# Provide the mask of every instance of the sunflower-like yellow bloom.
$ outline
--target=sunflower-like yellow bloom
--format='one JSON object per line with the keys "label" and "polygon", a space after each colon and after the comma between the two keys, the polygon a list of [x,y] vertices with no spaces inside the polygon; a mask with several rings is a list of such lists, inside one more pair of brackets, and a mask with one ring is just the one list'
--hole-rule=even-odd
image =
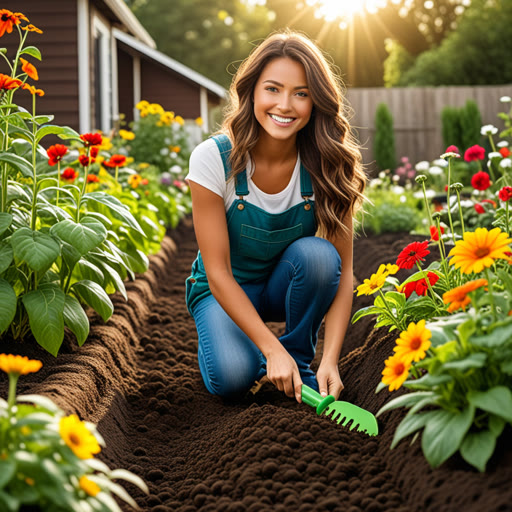
{"label": "sunflower-like yellow bloom", "polygon": [[75,414],[61,418],[59,425],[59,431],[63,440],[80,459],[89,459],[93,457],[93,455],[99,453],[101,449],[97,440],[94,436],[88,429],[84,422],[81,421]]}
{"label": "sunflower-like yellow bloom", "polygon": [[133,189],[137,188],[140,184],[142,180],[142,177],[138,174],[133,174],[128,177],[128,183]]}
{"label": "sunflower-like yellow bloom", "polygon": [[403,360],[399,355],[396,354],[389,357],[385,362],[385,367],[382,373],[383,377],[382,382],[389,386],[389,391],[393,391],[399,389],[408,376],[411,363]]}
{"label": "sunflower-like yellow bloom", "polygon": [[150,105],[148,101],[145,100],[141,100],[143,101],[139,101],[136,105],[136,108],[139,110],[148,109],[146,108]]}
{"label": "sunflower-like yellow bloom", "polygon": [[464,309],[471,301],[469,293],[483,286],[489,285],[486,279],[477,279],[466,283],[453,289],[448,291],[443,294],[443,300],[445,304],[450,304],[447,310],[450,313],[460,308]]}
{"label": "sunflower-like yellow bloom", "polygon": [[450,263],[461,270],[462,273],[468,274],[473,272],[478,273],[484,269],[493,265],[496,259],[504,259],[511,260],[507,254],[511,252],[509,245],[512,241],[509,237],[507,233],[501,231],[500,228],[495,228],[489,231],[485,228],[478,228],[473,232],[466,232],[463,239],[456,242],[454,247],[448,255],[451,259]]}
{"label": "sunflower-like yellow bloom", "polygon": [[29,373],[34,373],[38,371],[42,366],[42,362],[37,360],[29,360],[27,356],[23,356],[8,354],[0,354],[0,370],[10,374],[25,375]]}
{"label": "sunflower-like yellow bloom", "polygon": [[101,491],[101,488],[93,481],[88,478],[84,475],[80,478],[79,482],[79,486],[84,492],[90,496],[94,497],[95,496]]}
{"label": "sunflower-like yellow bloom", "polygon": [[124,140],[133,140],[135,137],[135,133],[131,131],[122,129],[120,129],[119,132],[119,136]]}
{"label": "sunflower-like yellow bloom", "polygon": [[362,284],[357,287],[357,296],[363,295],[370,295],[374,293],[383,287],[387,276],[394,274],[400,269],[397,265],[389,264],[381,264],[378,269],[376,273],[372,274],[370,278],[364,280]]}
{"label": "sunflower-like yellow bloom", "polygon": [[431,331],[425,327],[425,320],[421,320],[416,324],[413,322],[410,323],[406,331],[401,332],[394,349],[397,356],[407,363],[416,362],[424,358],[428,349],[431,344]]}
{"label": "sunflower-like yellow bloom", "polygon": [[177,116],[174,118],[174,122],[178,123],[181,126],[185,125],[184,124],[184,120],[182,116]]}

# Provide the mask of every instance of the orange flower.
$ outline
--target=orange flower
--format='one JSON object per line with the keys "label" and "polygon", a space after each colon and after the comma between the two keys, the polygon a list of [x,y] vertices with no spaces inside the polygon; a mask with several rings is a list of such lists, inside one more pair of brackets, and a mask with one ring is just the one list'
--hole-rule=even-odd
{"label": "orange flower", "polygon": [[109,161],[104,161],[104,165],[108,167],[121,167],[125,165],[126,163],[126,156],[117,154],[115,154],[110,157]]}
{"label": "orange flower", "polygon": [[25,59],[20,57],[20,61],[22,62],[22,71],[27,74],[30,78],[37,81],[39,79],[37,70],[35,66]]}
{"label": "orange flower", "polygon": [[31,32],[35,32],[41,34],[43,33],[43,31],[37,27],[32,24],[30,24],[24,27],[21,27],[22,30],[30,31]]}
{"label": "orange flower", "polygon": [[422,319],[416,325],[413,321],[408,326],[406,331],[401,332],[395,347],[393,349],[402,360],[409,363],[413,361],[417,362],[425,357],[427,351],[431,344],[431,331],[425,327],[426,323],[424,319]]}
{"label": "orange flower", "polygon": [[37,360],[29,360],[27,356],[23,356],[8,354],[0,354],[0,370],[8,373],[20,375],[25,375],[29,373],[34,373],[38,371],[42,366],[42,362]]}
{"label": "orange flower", "polygon": [[102,137],[101,133],[86,133],[80,135],[80,139],[84,142],[84,146],[87,147],[94,146],[102,144]]}
{"label": "orange flower", "polygon": [[18,25],[20,23],[20,19],[12,12],[6,9],[0,9],[0,38],[6,33],[11,33],[14,25]]}
{"label": "orange flower", "polygon": [[99,177],[93,174],[88,174],[87,178],[87,182],[89,183],[93,183],[100,182],[100,181]]}
{"label": "orange flower", "polygon": [[48,162],[49,165],[52,166],[56,165],[66,154],[68,151],[68,147],[62,144],[57,144],[50,146],[47,150],[47,154],[49,159]]}
{"label": "orange flower", "polygon": [[453,289],[448,291],[443,294],[443,300],[445,304],[451,304],[446,310],[450,313],[460,308],[464,310],[471,300],[468,294],[473,291],[483,286],[489,285],[486,279],[477,279],[466,283]]}
{"label": "orange flower", "polygon": [[389,357],[385,362],[385,368],[382,372],[383,377],[382,382],[389,386],[389,391],[393,391],[399,389],[408,376],[408,373],[411,366],[411,362],[404,361],[400,355],[396,354]]}
{"label": "orange flower", "polygon": [[44,96],[45,92],[41,89],[37,89],[33,86],[30,85],[26,83],[24,85],[23,83],[22,89],[27,90],[33,95]]}
{"label": "orange flower", "polygon": [[78,176],[78,172],[74,169],[70,167],[67,167],[67,168],[63,170],[61,174],[61,178],[64,180],[72,183]]}
{"label": "orange flower", "polygon": [[3,74],[0,73],[0,90],[10,90],[15,89],[21,86],[22,85],[22,81],[18,79],[10,77],[10,76]]}

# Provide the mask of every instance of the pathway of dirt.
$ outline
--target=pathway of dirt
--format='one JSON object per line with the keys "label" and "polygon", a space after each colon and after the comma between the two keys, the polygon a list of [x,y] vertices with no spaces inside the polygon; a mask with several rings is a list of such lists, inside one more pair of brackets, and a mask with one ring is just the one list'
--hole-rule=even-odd
{"label": "pathway of dirt", "polygon": [[[485,474],[478,473],[456,456],[436,470],[431,470],[422,456],[419,442],[402,441],[392,452],[389,448],[393,433],[404,412],[397,410],[379,417],[380,436],[374,438],[342,428],[326,418],[317,417],[310,407],[296,403],[267,383],[255,394],[229,403],[209,394],[203,385],[197,363],[197,334],[184,302],[184,283],[197,249],[190,220],[185,220],[165,241],[161,253],[151,258],[151,270],[127,285],[129,300],[115,296],[115,315],[106,325],[93,313],[91,337],[80,349],[68,338],[56,360],[30,343],[18,344],[0,342],[0,350],[42,359],[45,367],[38,373],[20,379],[20,392],[42,393],[52,397],[68,412],[98,423],[107,444],[100,457],[112,467],[126,467],[146,480],[151,491],[148,497],[128,485],[143,511],[160,512],[226,511],[269,512],[341,511],[345,512],[512,511],[512,462],[511,429],[506,430]],[[349,328],[339,366],[345,387],[341,397],[375,413],[390,397],[388,390],[375,395],[384,361],[392,351],[396,334],[372,330],[373,321],[367,317]],[[361,282],[382,263],[394,262],[403,245],[419,237],[388,235],[355,241],[355,283]],[[371,303],[368,297],[354,299],[354,311]],[[5,396],[6,380],[0,375],[0,395]],[[272,327],[278,333],[282,325],[273,323]]]}

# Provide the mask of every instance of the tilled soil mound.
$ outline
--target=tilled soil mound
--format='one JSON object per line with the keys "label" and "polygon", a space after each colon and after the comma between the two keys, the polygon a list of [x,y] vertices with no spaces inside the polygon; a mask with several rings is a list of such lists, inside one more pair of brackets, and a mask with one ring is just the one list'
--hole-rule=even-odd
{"label": "tilled soil mound", "polygon": [[[379,416],[380,433],[376,438],[350,431],[322,417],[317,417],[313,409],[284,396],[267,381],[258,392],[235,401],[225,401],[206,392],[197,363],[197,334],[184,302],[184,283],[197,250],[191,221],[187,219],[166,238],[159,254],[152,257],[150,270],[127,285],[129,300],[114,296],[115,314],[106,325],[93,313],[91,335],[82,349],[68,336],[57,359],[40,350],[32,340],[18,345],[8,341],[0,342],[0,352],[17,353],[44,361],[41,372],[20,378],[19,393],[40,393],[51,397],[68,412],[97,423],[108,445],[99,456],[112,467],[127,468],[147,481],[150,491],[148,497],[127,483],[127,487],[143,511],[159,512],[228,511],[252,512],[275,511],[411,512],[424,511],[512,511],[512,457],[511,428],[505,431],[485,474],[480,474],[456,456],[436,470],[430,469],[421,452],[419,441],[403,440],[394,450],[389,449],[394,431],[405,411],[397,410]],[[373,329],[373,320],[367,317],[349,327],[340,362],[340,370],[345,389],[339,399],[352,402],[374,413],[393,396],[386,390],[375,394],[385,359],[391,354],[397,333]],[[354,285],[359,284],[383,263],[394,262],[401,249],[409,242],[424,238],[407,235],[385,235],[355,240]],[[372,297],[355,297],[353,311],[370,304]],[[6,396],[6,377],[0,374],[0,396]],[[271,324],[277,334],[284,325]],[[323,347],[320,336],[318,355]]]}

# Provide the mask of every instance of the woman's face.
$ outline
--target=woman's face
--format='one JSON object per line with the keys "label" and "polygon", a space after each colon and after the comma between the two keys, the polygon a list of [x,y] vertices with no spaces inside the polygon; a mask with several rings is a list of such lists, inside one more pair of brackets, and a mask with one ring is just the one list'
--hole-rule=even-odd
{"label": "woman's face", "polygon": [[255,86],[254,93],[254,110],[255,116],[261,126],[260,133],[262,129],[271,137],[278,140],[286,140],[292,137],[295,138],[297,133],[307,124],[311,116],[313,105],[309,92],[305,71],[302,64],[289,58],[276,58],[265,66]]}

